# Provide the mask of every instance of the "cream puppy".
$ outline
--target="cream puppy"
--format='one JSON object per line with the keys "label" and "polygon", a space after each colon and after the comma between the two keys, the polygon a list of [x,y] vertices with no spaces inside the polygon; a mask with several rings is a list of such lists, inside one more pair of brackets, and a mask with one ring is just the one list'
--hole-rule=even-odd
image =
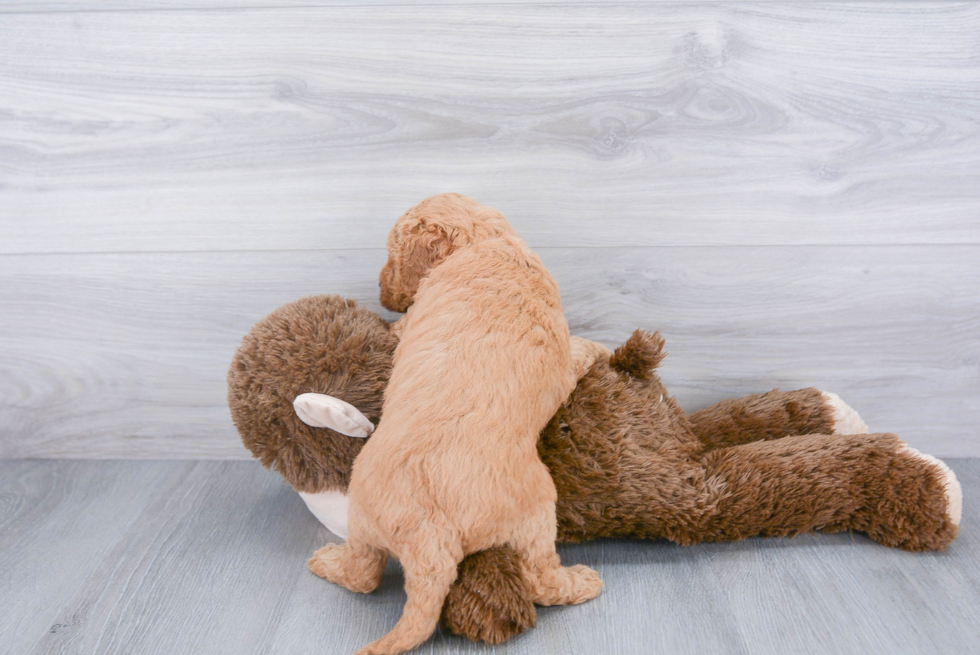
{"label": "cream puppy", "polygon": [[408,313],[397,323],[400,336],[379,424],[354,463],[349,492],[348,541],[319,549],[308,564],[314,573],[354,591],[370,592],[379,586],[388,554],[398,557],[404,570],[407,602],[395,629],[358,653],[397,653],[417,647],[433,633],[459,561],[467,554],[507,543],[519,553],[535,602],[545,605],[579,603],[598,595],[603,585],[596,572],[584,566],[562,567],[556,552],[556,487],[536,451],[537,436],[596,358],[609,354],[603,346],[569,336],[555,281],[499,213],[457,193],[431,197],[405,213],[397,222],[388,239],[389,260],[381,272],[381,301],[387,308]]}

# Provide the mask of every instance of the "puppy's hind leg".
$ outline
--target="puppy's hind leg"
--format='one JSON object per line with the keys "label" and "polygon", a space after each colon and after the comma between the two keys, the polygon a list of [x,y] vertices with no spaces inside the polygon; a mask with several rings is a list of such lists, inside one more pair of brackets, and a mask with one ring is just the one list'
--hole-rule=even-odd
{"label": "puppy's hind leg", "polygon": [[559,605],[578,604],[598,596],[604,584],[595,570],[583,565],[562,567],[555,546],[557,527],[553,501],[532,519],[522,524],[511,540],[511,544],[522,557],[522,571],[529,585],[533,602],[542,605]]}
{"label": "puppy's hind leg", "polygon": [[375,590],[380,584],[388,555],[386,551],[356,541],[348,541],[342,544],[329,544],[316,551],[308,563],[309,569],[317,575],[355,592],[369,593]]}
{"label": "puppy's hind leg", "polygon": [[401,617],[393,629],[382,638],[357,651],[354,655],[392,655],[416,648],[432,635],[436,628],[445,600],[456,577],[458,565],[462,558],[462,550],[454,554],[448,547],[425,553],[417,545],[414,553],[397,553],[404,571],[407,600]]}

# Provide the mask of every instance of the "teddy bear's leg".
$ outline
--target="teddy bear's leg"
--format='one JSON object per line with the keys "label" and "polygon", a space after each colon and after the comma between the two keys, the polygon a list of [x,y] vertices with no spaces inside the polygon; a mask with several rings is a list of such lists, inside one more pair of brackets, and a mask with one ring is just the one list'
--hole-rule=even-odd
{"label": "teddy bear's leg", "polygon": [[879,543],[912,551],[942,549],[956,536],[963,495],[954,474],[944,464],[907,447],[897,436],[889,434],[865,434],[861,435],[806,435],[752,443],[708,452],[700,459],[705,468],[705,487],[714,490],[708,510],[693,541],[738,539],[755,535],[788,536],[813,530],[835,531],[854,530],[865,532]]}
{"label": "teddy bear's leg", "polygon": [[308,563],[309,569],[317,575],[355,592],[370,593],[380,585],[388,556],[387,552],[364,544],[359,545],[355,542],[348,541],[342,544],[329,544],[316,551]]}
{"label": "teddy bear's leg", "polygon": [[825,391],[820,391],[827,403],[831,406],[833,413],[833,429],[831,434],[865,434],[869,432],[868,426],[859,415],[858,412],[845,403],[837,394]]}
{"label": "teddy bear's leg", "polygon": [[536,625],[536,611],[526,582],[521,571],[521,560],[515,550],[507,545],[468,555],[459,566],[456,580],[451,587],[442,611],[441,624],[449,632],[491,644],[498,644]]}
{"label": "teddy bear's leg", "polygon": [[792,435],[813,434],[860,434],[868,431],[860,416],[836,395],[813,388],[789,392],[773,391],[725,401],[693,413],[687,416],[693,431],[707,449],[723,448],[756,441],[776,439]]}

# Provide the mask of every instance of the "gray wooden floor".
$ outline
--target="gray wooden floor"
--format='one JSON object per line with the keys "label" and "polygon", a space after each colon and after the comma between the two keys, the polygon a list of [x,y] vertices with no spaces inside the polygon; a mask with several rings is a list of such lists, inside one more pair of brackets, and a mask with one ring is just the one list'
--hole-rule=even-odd
{"label": "gray wooden floor", "polygon": [[[0,460],[0,652],[89,654],[248,653],[329,654],[350,652],[385,632],[397,619],[404,597],[397,565],[392,564],[380,590],[370,595],[355,595],[313,576],[305,567],[309,553],[330,539],[291,489],[254,462]],[[435,653],[977,653],[980,629],[980,459],[950,460],[964,487],[964,530],[945,553],[911,554],[881,547],[861,535],[820,535],[685,547],[659,542],[602,541],[560,548],[565,563],[586,563],[599,569],[607,585],[599,599],[578,607],[541,608],[538,628],[495,649],[439,633],[419,651]]]}

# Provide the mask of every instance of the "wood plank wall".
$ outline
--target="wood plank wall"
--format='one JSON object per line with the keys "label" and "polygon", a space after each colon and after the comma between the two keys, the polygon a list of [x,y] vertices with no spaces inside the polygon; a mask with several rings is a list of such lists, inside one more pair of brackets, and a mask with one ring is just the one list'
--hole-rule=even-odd
{"label": "wood plank wall", "polygon": [[943,456],[980,456],[980,29],[980,3],[451,3],[210,0],[0,2],[0,457],[246,458],[225,408],[224,374],[239,339],[255,321],[282,303],[312,293],[340,293],[378,310],[376,282],[386,233],[399,213],[427,195],[452,189],[501,209],[556,274],[574,332],[616,346],[637,326],[664,331],[670,352],[663,375],[686,408],[694,409],[729,396],[814,385],[838,392],[877,430],[897,431],[916,447]]}

